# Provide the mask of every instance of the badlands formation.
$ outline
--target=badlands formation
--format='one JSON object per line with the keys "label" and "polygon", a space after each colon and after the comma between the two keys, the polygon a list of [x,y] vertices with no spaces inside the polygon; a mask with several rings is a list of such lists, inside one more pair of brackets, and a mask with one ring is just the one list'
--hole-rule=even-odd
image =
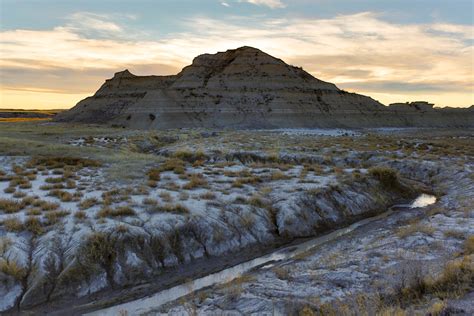
{"label": "badlands formation", "polygon": [[56,120],[66,122],[103,123],[111,125],[142,129],[190,128],[194,127],[217,128],[309,128],[345,127],[354,128],[380,127],[474,127],[474,107],[466,109],[434,109],[432,104],[421,102],[385,106],[369,97],[341,90],[333,84],[319,80],[300,68],[291,66],[280,60],[252,47],[243,47],[213,55],[205,54],[197,57],[190,66],[184,68],[179,74],[171,76],[135,76],[127,70],[116,73],[112,79],[107,80],[94,96],[84,99],[71,109],[58,115]]}

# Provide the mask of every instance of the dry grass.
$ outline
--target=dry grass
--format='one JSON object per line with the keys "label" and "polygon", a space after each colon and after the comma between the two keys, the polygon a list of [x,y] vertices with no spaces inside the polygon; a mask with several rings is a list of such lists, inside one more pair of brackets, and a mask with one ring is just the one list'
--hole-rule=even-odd
{"label": "dry grass", "polygon": [[468,254],[474,254],[474,235],[471,235],[465,240],[464,245],[464,249],[467,255]]}
{"label": "dry grass", "polygon": [[84,210],[94,207],[94,206],[99,204],[99,200],[96,198],[88,198],[83,200],[77,205]]}
{"label": "dry grass", "polygon": [[195,189],[199,187],[206,187],[208,183],[207,182],[203,175],[199,174],[192,174],[190,178],[189,182],[184,185],[183,184],[183,189],[187,190],[191,190]]}
{"label": "dry grass", "polygon": [[5,261],[0,261],[0,271],[4,274],[12,277],[16,280],[19,281],[23,279],[26,275],[26,269],[22,267],[15,261],[9,261],[3,260]]}
{"label": "dry grass", "polygon": [[102,208],[97,214],[98,219],[99,218],[112,217],[117,217],[132,216],[136,215],[136,213],[131,207],[125,206],[121,206],[114,209],[107,207]]}
{"label": "dry grass", "polygon": [[4,220],[3,221],[3,225],[5,229],[6,230],[10,232],[19,232],[24,230],[24,227],[22,222],[18,219],[14,217],[11,217]]}
{"label": "dry grass", "polygon": [[415,223],[410,225],[399,228],[397,232],[397,236],[401,238],[405,238],[409,236],[411,236],[417,233],[421,233],[432,237],[435,232],[435,230],[432,226],[424,224],[419,223]]}
{"label": "dry grass", "polygon": [[154,181],[159,181],[160,179],[160,170],[155,168],[152,169],[151,169],[147,172],[148,178],[149,180]]}
{"label": "dry grass", "polygon": [[0,199],[0,210],[8,214],[16,213],[22,210],[25,206],[25,204],[21,201],[12,200],[8,199]]}
{"label": "dry grass", "polygon": [[58,190],[51,190],[48,194],[48,196],[52,196],[57,198],[62,202],[69,202],[73,201],[74,198],[73,194],[70,193],[66,191]]}
{"label": "dry grass", "polygon": [[43,229],[41,221],[36,217],[32,216],[30,216],[25,220],[24,225],[26,230],[34,234],[35,235],[39,235],[43,233]]}
{"label": "dry grass", "polygon": [[157,209],[162,212],[178,214],[183,215],[189,214],[190,212],[188,208],[181,204],[167,204],[163,206],[161,206]]}

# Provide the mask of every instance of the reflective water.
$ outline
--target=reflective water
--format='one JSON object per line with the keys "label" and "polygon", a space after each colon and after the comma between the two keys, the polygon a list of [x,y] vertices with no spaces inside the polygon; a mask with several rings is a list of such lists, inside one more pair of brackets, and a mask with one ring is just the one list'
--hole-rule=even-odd
{"label": "reflective water", "polygon": [[386,212],[377,216],[359,221],[345,228],[340,229],[319,237],[304,242],[295,246],[291,246],[280,249],[272,253],[237,265],[209,275],[188,282],[154,294],[148,297],[115,306],[87,314],[88,315],[136,315],[147,313],[167,303],[174,301],[195,291],[211,286],[229,282],[237,278],[246,272],[257,267],[264,269],[272,266],[272,262],[290,259],[323,244],[349,233],[362,226],[386,217],[392,213],[392,208],[423,207],[436,202],[436,197],[424,194],[415,199],[410,205],[401,205],[392,207]]}
{"label": "reflective water", "polygon": [[436,201],[436,197],[432,195],[424,194],[422,194],[414,200],[410,206],[410,208],[418,208],[425,207],[429,205],[434,204]]}

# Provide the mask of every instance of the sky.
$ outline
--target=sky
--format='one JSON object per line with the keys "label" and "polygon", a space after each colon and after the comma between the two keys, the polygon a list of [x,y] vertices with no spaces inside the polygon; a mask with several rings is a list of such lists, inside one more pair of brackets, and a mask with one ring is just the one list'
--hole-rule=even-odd
{"label": "sky", "polygon": [[471,0],[95,0],[0,0],[0,108],[48,109],[69,108],[85,97],[93,95],[103,82],[116,72],[126,69],[137,75],[163,75],[176,74],[198,55],[246,46],[253,46],[296,66],[300,66],[319,79],[335,83],[341,89],[368,95],[385,104],[425,100],[440,106],[467,107],[474,104],[474,8]]}

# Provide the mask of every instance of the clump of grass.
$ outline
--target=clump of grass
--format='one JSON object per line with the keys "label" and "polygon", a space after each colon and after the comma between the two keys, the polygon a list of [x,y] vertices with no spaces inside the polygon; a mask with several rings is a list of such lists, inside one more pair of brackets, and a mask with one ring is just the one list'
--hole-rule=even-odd
{"label": "clump of grass", "polygon": [[444,231],[444,236],[448,237],[449,238],[453,238],[463,240],[465,236],[463,232],[458,230],[450,229],[451,230]]}
{"label": "clump of grass", "polygon": [[256,196],[252,196],[248,201],[248,205],[249,204],[256,207],[260,208],[264,208],[266,205],[266,204],[260,197]]}
{"label": "clump of grass", "polygon": [[417,233],[422,233],[429,236],[433,236],[435,230],[432,226],[428,225],[424,225],[419,223],[413,223],[413,224],[399,228],[397,232],[398,237],[403,238],[407,238],[405,237],[411,236]]}
{"label": "clump of grass", "polygon": [[96,205],[100,203],[99,202],[97,198],[89,198],[82,200],[78,205],[81,209],[85,210],[91,208]]}
{"label": "clump of grass", "polygon": [[47,212],[44,216],[44,217],[46,221],[46,225],[53,225],[59,222],[60,218],[61,218],[70,214],[69,213],[68,211],[58,210],[59,211],[55,211]]}
{"label": "clump of grass", "polygon": [[5,229],[6,230],[10,232],[19,232],[24,230],[24,227],[22,222],[18,219],[14,217],[9,217],[11,218],[8,218],[3,221],[3,225]]}
{"label": "clump of grass", "polygon": [[244,184],[250,184],[254,185],[259,183],[263,181],[262,180],[260,177],[256,176],[249,176],[247,177],[241,177],[234,181],[232,185],[234,187],[239,188],[243,187]]}
{"label": "clump of grass", "polygon": [[74,197],[72,194],[66,191],[58,190],[51,190],[48,195],[48,196],[52,196],[57,198],[62,202],[69,202],[73,201]]}
{"label": "clump of grass", "polygon": [[399,184],[398,179],[398,175],[397,171],[391,168],[385,167],[373,167],[368,170],[369,175],[373,177],[382,183],[385,187],[390,188],[398,188]]}
{"label": "clump of grass", "polygon": [[61,183],[56,183],[58,184],[43,185],[38,188],[41,190],[46,191],[58,189],[63,189],[66,187]]}
{"label": "clump of grass", "polygon": [[83,211],[78,211],[74,213],[74,217],[78,220],[83,220],[87,218],[87,214]]}
{"label": "clump of grass", "polygon": [[202,199],[209,200],[215,200],[216,198],[216,194],[212,192],[208,191],[209,192],[206,192],[200,195],[201,200]]}
{"label": "clump of grass", "polygon": [[200,151],[193,152],[185,150],[181,150],[174,153],[174,157],[175,157],[181,160],[186,161],[190,163],[194,163],[197,161],[204,161],[208,158],[203,151],[198,150]]}
{"label": "clump of grass", "polygon": [[287,180],[288,179],[292,177],[287,176],[287,175],[280,171],[274,171],[276,172],[272,172],[272,174],[270,176],[271,181]]}
{"label": "clump of grass", "polygon": [[31,204],[35,207],[39,207],[41,210],[46,211],[53,211],[58,209],[60,205],[57,203],[50,202],[41,200],[37,199],[39,200],[36,200]]}
{"label": "clump of grass", "polygon": [[156,188],[158,185],[157,181],[153,180],[149,180],[148,179],[147,184],[150,188]]}
{"label": "clump of grass", "polygon": [[465,240],[464,245],[465,252],[468,254],[474,254],[474,235],[471,235]]}
{"label": "clump of grass", "polygon": [[172,171],[176,174],[183,174],[185,171],[185,163],[183,160],[176,158],[171,158],[167,160],[157,169],[162,172],[167,171]]}
{"label": "clump of grass", "polygon": [[160,170],[155,168],[151,168],[147,173],[148,177],[149,180],[154,181],[159,181],[160,179]]}
{"label": "clump of grass", "polygon": [[109,235],[103,232],[96,232],[88,236],[86,240],[81,247],[78,253],[79,258],[85,263],[89,265],[97,265],[104,269],[107,275],[107,280],[112,287],[114,284],[113,275],[114,271],[113,267],[115,260],[117,256],[117,249],[115,239]]}
{"label": "clump of grass", "polygon": [[4,193],[11,194],[15,192],[16,191],[16,187],[8,186],[10,187],[8,187],[4,189]]}
{"label": "clump of grass", "polygon": [[19,198],[17,199],[25,197],[27,194],[25,192],[21,191],[18,191],[14,193],[13,196],[15,198]]}
{"label": "clump of grass", "polygon": [[45,179],[45,181],[46,183],[55,184],[61,183],[65,181],[66,179],[63,177],[49,177]]}
{"label": "clump of grass", "polygon": [[275,267],[271,270],[274,272],[278,279],[283,280],[288,280],[289,278],[289,273],[288,269],[281,267],[277,267],[279,266]]}
{"label": "clump of grass", "polygon": [[203,175],[199,174],[192,174],[188,183],[186,183],[183,187],[183,189],[190,190],[200,187],[202,187],[207,186],[207,182]]}
{"label": "clump of grass", "polygon": [[181,204],[174,204],[176,205],[171,204],[167,204],[165,205],[160,207],[159,210],[159,211],[163,212],[179,214],[183,215],[185,214],[189,214],[190,212],[188,208]]}
{"label": "clump of grass", "polygon": [[29,216],[37,216],[42,214],[40,213],[42,213],[40,209],[36,208],[31,208],[33,209],[30,209],[25,213]]}
{"label": "clump of grass", "polygon": [[127,206],[121,206],[114,209],[107,207],[102,208],[97,214],[97,218],[114,217],[132,216],[136,215],[136,213],[131,207]]}
{"label": "clump of grass", "polygon": [[169,192],[161,192],[159,195],[159,197],[163,200],[161,201],[166,202],[168,203],[173,201],[173,198]]}
{"label": "clump of grass", "polygon": [[66,167],[66,166],[73,167],[80,169],[86,167],[100,167],[102,164],[98,161],[90,159],[75,157],[34,157],[27,163],[27,167],[31,167],[40,166],[46,167],[48,169],[58,169]]}
{"label": "clump of grass", "polygon": [[43,233],[43,229],[41,221],[36,217],[32,216],[30,216],[25,220],[24,224],[25,228],[29,231],[35,235],[39,235]]}
{"label": "clump of grass", "polygon": [[16,280],[18,281],[23,280],[26,275],[26,269],[20,266],[16,261],[10,260],[3,260],[5,261],[0,261],[0,271],[4,274],[12,277]]}
{"label": "clump of grass", "polygon": [[22,210],[25,206],[25,205],[21,200],[20,202],[18,201],[7,199],[0,199],[0,210],[8,214],[16,213]]}

